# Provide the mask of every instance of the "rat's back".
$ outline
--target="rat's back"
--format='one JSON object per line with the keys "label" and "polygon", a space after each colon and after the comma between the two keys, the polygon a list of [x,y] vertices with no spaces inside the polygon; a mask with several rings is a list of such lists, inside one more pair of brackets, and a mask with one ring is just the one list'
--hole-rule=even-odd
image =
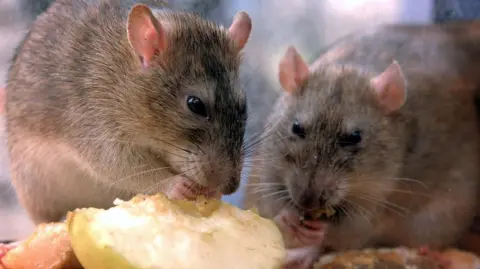
{"label": "rat's back", "polygon": [[[31,132],[35,131],[40,135],[66,127],[69,123],[63,120],[67,113],[82,105],[82,101],[86,94],[85,88],[95,83],[108,85],[112,83],[111,78],[122,71],[121,65],[127,63],[129,58],[133,57],[128,49],[128,41],[125,32],[126,21],[129,10],[133,5],[134,1],[101,0],[97,1],[81,0],[60,0],[53,3],[47,11],[38,17],[23,41],[17,49],[9,74],[7,84],[6,106],[9,134],[14,138],[18,128]],[[148,1],[152,3],[162,1]]]}
{"label": "rat's back", "polygon": [[[60,0],[54,2],[34,23],[16,52],[8,75],[5,100],[8,147],[11,163],[12,182],[22,203],[31,212],[41,214],[44,219],[58,219],[60,210],[66,210],[73,202],[67,202],[69,196],[80,202],[85,195],[93,205],[102,205],[102,196],[112,195],[109,191],[92,189],[92,182],[82,180],[87,176],[77,171],[87,171],[88,176],[95,172],[81,160],[78,149],[73,150],[74,137],[89,137],[110,128],[106,124],[112,121],[111,117],[101,117],[96,109],[102,109],[97,106],[101,89],[111,89],[123,78],[129,63],[134,56],[129,47],[125,30],[128,14],[135,1],[97,0]],[[161,1],[149,1],[148,4],[161,3]],[[41,221],[36,214],[34,221]],[[50,170],[43,170],[47,166]]]}

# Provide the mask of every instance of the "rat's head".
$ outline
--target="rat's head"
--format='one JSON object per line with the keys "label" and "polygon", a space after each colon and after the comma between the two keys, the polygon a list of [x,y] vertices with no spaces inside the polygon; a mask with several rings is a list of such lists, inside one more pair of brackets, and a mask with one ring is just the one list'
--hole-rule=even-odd
{"label": "rat's head", "polygon": [[[279,187],[278,193],[288,193],[288,201],[300,214],[317,217],[323,213],[337,212],[333,216],[340,220],[345,210],[352,211],[357,206],[367,202],[376,201],[390,189],[399,170],[403,155],[402,138],[397,110],[403,106],[406,97],[405,80],[399,65],[395,61],[383,73],[376,75],[368,74],[358,69],[345,66],[325,65],[310,73],[307,65],[293,47],[290,47],[279,65],[279,78],[284,94],[271,120],[277,122],[274,133],[266,143],[268,152],[273,152],[276,164],[268,168],[273,176],[272,180],[281,180],[281,184],[272,184]],[[332,220],[336,218],[326,218]]]}
{"label": "rat's head", "polygon": [[174,174],[184,176],[201,186],[214,188],[228,195],[237,189],[243,160],[242,146],[247,114],[245,95],[239,84],[239,67],[241,60],[241,51],[247,42],[251,29],[251,20],[245,12],[239,12],[228,29],[220,27],[193,14],[167,11],[153,11],[144,5],[135,5],[128,16],[128,39],[134,60],[134,72],[126,102],[136,102],[142,105],[132,104],[129,110],[124,112],[129,114],[128,131],[145,149],[145,154],[153,156]]}

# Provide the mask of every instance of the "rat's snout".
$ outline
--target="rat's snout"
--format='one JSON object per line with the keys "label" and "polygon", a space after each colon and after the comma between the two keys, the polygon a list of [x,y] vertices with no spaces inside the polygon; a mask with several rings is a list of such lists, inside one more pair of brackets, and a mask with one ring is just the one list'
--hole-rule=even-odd
{"label": "rat's snout", "polygon": [[307,210],[311,210],[317,208],[324,208],[327,201],[323,195],[316,195],[311,193],[309,194],[305,194],[304,196],[300,197],[300,199],[298,202],[301,207]]}
{"label": "rat's snout", "polygon": [[214,151],[204,150],[205,154],[202,156],[201,165],[200,169],[199,174],[201,174],[200,179],[203,185],[216,189],[223,194],[226,195],[234,193],[239,187],[240,183],[240,166],[238,166],[236,162],[228,158],[224,158],[218,157],[218,153]]}
{"label": "rat's snout", "polygon": [[233,193],[239,188],[240,184],[240,178],[235,176],[230,176],[232,177],[229,177],[228,181],[224,186],[221,191],[223,194],[228,195]]}
{"label": "rat's snout", "polygon": [[305,212],[308,211],[315,210],[319,208],[325,208],[331,206],[335,203],[335,194],[336,184],[331,175],[327,177],[325,172],[315,173],[317,174],[309,179],[307,178],[302,181],[300,180],[296,180],[292,182],[291,190],[292,197],[296,205]]}
{"label": "rat's snout", "polygon": [[341,194],[338,190],[338,185],[340,181],[327,171],[319,171],[309,179],[301,180],[292,180],[289,185],[289,189],[292,201],[300,215],[307,220],[314,220],[333,221],[340,218],[338,207],[341,200]]}
{"label": "rat's snout", "polygon": [[327,203],[327,198],[324,193],[326,192],[316,192],[312,190],[306,190],[302,196],[300,196],[297,203],[304,211],[309,211],[314,210],[318,208],[325,208]]}
{"label": "rat's snout", "polygon": [[297,210],[302,216],[303,220],[312,220],[317,221],[317,220],[330,222],[331,221],[338,220],[340,216],[337,204],[335,206],[334,199],[330,196],[329,192],[323,191],[316,191],[313,189],[309,189],[304,192],[299,198],[296,203]]}

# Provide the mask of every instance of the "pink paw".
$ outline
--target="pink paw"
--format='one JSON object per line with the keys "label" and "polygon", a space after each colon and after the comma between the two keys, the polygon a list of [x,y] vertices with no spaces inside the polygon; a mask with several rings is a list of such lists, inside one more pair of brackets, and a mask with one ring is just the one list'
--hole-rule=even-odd
{"label": "pink paw", "polygon": [[220,195],[217,190],[201,186],[189,179],[181,177],[175,183],[167,194],[168,197],[172,199],[185,200],[195,200],[199,196],[204,196],[210,198],[214,197],[218,198]]}
{"label": "pink paw", "polygon": [[320,247],[308,247],[306,248],[300,248],[292,249],[287,251],[287,257],[286,262],[283,269],[309,269],[313,268],[314,263],[318,260],[320,253]]}
{"label": "pink paw", "polygon": [[299,216],[293,212],[286,210],[282,210],[282,212],[274,218],[281,231],[286,239],[287,247],[292,248],[300,248],[312,246],[321,246],[323,243],[325,235],[325,230],[326,226],[324,223],[317,221],[301,221]]}
{"label": "pink paw", "polygon": [[14,247],[4,244],[0,244],[0,269],[2,264],[2,258]]}

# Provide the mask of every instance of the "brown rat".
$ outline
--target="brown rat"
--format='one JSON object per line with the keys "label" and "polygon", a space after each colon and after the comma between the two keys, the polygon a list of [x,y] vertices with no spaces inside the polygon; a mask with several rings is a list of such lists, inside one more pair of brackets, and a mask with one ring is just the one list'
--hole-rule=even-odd
{"label": "brown rat", "polygon": [[60,220],[67,211],[80,207],[110,207],[115,197],[126,199],[137,193],[150,193],[163,192],[175,198],[192,198],[197,195],[230,194],[238,188],[243,156],[242,144],[247,113],[245,95],[238,82],[241,51],[247,42],[251,29],[251,20],[246,13],[239,11],[228,30],[196,15],[165,8],[162,1],[72,0],[58,0],[37,19],[18,50],[9,73],[6,89],[6,110],[12,181],[21,202],[36,223]]}
{"label": "brown rat", "polygon": [[[355,248],[382,246],[432,247],[440,248],[456,242],[472,221],[475,212],[479,175],[479,147],[477,119],[474,101],[474,91],[480,88],[478,73],[480,62],[480,39],[479,24],[473,24],[435,26],[388,26],[349,37],[337,44],[309,68],[294,48],[289,48],[279,67],[279,79],[284,92],[273,109],[265,129],[268,133],[262,141],[247,189],[246,207],[257,206],[261,215],[275,219],[284,234],[287,246],[292,249],[287,265],[308,268],[317,259],[322,247],[337,251]],[[329,217],[315,218],[318,210],[334,209],[335,214]]]}

